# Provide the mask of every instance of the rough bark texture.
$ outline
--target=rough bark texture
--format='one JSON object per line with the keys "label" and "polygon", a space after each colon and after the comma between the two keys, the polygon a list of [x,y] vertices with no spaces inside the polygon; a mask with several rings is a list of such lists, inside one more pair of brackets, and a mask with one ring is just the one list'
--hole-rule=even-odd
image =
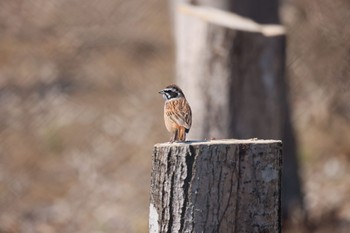
{"label": "rough bark texture", "polygon": [[150,216],[150,232],[154,233],[159,232],[221,232],[225,233],[232,232],[242,233],[247,232],[280,232],[281,228],[280,215],[280,202],[282,154],[282,145],[281,141],[263,140],[222,140],[218,141],[177,143],[171,144],[167,143],[155,145],[152,164],[151,191]]}
{"label": "rough bark texture", "polygon": [[[192,108],[193,114],[193,124],[188,139],[227,138],[268,138],[281,139],[285,142],[284,165],[284,173],[282,190],[283,198],[283,210],[285,218],[293,208],[303,208],[295,141],[289,115],[288,90],[284,73],[285,61],[285,36],[267,37],[260,34],[233,30],[210,24],[190,15],[178,13],[174,15],[177,58],[177,82],[184,90]],[[252,19],[259,23],[279,24],[278,13],[278,1],[246,0],[199,0],[193,1],[173,0],[173,2],[184,2],[207,6],[211,6],[231,11]]]}

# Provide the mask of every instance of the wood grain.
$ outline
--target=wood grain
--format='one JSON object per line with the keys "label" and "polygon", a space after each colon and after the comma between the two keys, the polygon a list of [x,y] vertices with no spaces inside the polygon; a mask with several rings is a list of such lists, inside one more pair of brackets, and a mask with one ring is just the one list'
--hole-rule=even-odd
{"label": "wood grain", "polygon": [[280,216],[281,186],[282,146],[281,141],[269,140],[216,140],[218,141],[156,144],[154,148],[152,164],[150,214],[150,232],[273,232],[280,232],[281,222]]}

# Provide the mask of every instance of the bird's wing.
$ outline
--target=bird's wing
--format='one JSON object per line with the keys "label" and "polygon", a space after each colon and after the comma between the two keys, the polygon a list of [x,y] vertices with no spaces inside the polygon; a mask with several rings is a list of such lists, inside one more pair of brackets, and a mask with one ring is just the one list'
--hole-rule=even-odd
{"label": "bird's wing", "polygon": [[191,126],[192,122],[192,113],[190,107],[185,98],[180,98],[180,99],[172,101],[169,102],[169,106],[167,109],[167,114],[170,118],[172,120],[177,124],[184,127],[189,130]]}

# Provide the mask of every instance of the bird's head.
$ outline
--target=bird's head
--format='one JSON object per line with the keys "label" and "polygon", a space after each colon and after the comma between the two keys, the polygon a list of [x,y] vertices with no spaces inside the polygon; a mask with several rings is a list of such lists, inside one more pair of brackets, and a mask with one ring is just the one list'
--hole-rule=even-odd
{"label": "bird's head", "polygon": [[177,85],[173,84],[172,84],[163,89],[164,90],[159,91],[160,95],[161,93],[163,97],[165,100],[175,99],[176,98],[184,97],[184,95],[182,91]]}

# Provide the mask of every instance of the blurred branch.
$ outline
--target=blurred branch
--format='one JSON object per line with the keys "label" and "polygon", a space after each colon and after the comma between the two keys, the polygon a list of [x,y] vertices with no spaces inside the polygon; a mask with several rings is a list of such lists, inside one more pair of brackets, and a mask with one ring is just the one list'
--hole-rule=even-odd
{"label": "blurred branch", "polygon": [[205,21],[221,26],[227,27],[232,29],[237,30],[262,33],[263,35],[268,37],[273,36],[285,35],[285,28],[281,25],[267,25],[259,24],[249,18],[243,17],[234,13],[225,11],[211,7],[201,6],[196,6],[188,4],[180,3],[177,8],[178,12],[189,15],[197,17]]}

